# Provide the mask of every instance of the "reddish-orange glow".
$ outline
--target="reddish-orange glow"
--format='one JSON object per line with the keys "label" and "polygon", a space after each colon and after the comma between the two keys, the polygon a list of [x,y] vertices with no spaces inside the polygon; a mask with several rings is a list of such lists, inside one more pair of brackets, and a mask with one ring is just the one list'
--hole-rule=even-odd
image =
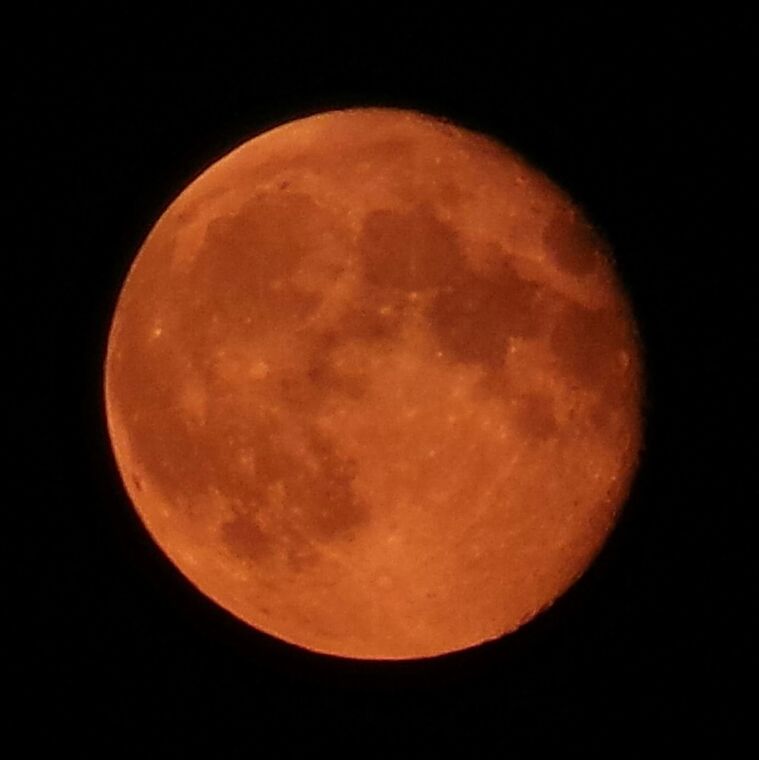
{"label": "reddish-orange glow", "polygon": [[360,658],[413,658],[465,648],[514,630],[556,599],[588,566],[613,524],[634,470],[640,439],[640,361],[633,321],[601,239],[563,192],[512,152],[480,136],[416,113],[374,109],[328,113],[291,123],[253,139],[215,164],[184,191],[158,221],[134,262],[118,301],[108,345],[106,392],[108,422],[118,465],[134,505],[158,544],[198,589],[254,627],[309,649]]}

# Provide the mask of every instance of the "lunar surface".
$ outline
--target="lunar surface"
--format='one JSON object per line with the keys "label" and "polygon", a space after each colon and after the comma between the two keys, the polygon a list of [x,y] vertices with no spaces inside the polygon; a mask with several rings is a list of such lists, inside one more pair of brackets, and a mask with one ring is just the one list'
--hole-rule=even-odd
{"label": "lunar surface", "polygon": [[641,439],[641,360],[634,320],[604,241],[566,194],[512,151],[490,139],[416,112],[359,108],[316,115],[275,128],[235,149],[192,182],[158,219],[131,267],[116,306],[107,350],[105,392],[108,426],[119,470],[138,513],[158,545],[200,591],[255,628],[310,650],[357,658],[424,658],[469,647],[513,631],[559,597],[588,566],[611,530],[634,473]]}

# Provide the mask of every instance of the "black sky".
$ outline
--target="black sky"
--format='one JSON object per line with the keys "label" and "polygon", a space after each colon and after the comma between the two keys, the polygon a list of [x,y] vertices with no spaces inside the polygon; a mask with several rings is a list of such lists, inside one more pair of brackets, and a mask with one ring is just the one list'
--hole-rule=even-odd
{"label": "black sky", "polygon": [[[217,747],[213,756],[334,748],[354,757],[429,755],[460,743],[474,757],[498,756],[522,744],[604,749],[618,757],[650,755],[659,747],[734,741],[752,704],[738,693],[755,658],[747,621],[755,596],[748,581],[749,553],[742,547],[749,511],[758,502],[755,475],[750,470],[749,352],[757,346],[749,327],[754,288],[748,272],[756,245],[742,237],[743,210],[757,185],[749,173],[748,80],[752,27],[748,15],[693,18],[671,13],[632,17],[620,12],[526,14],[520,11],[438,18],[432,10],[395,13],[362,7],[347,17],[325,11],[287,21],[258,15],[168,19],[131,13],[103,22],[69,12],[12,29],[6,95],[12,132],[7,165],[20,168],[12,208],[22,234],[9,252],[10,334],[22,352],[14,366],[10,416],[19,426],[12,465],[22,487],[6,505],[10,520],[12,626],[21,641],[9,652],[14,700],[26,737],[67,747],[119,747],[128,740],[150,747]],[[647,437],[641,472],[619,526],[587,575],[556,606],[516,634],[478,649],[416,664],[361,664],[305,653],[254,632],[197,594],[163,558],[132,512],[110,453],[102,406],[102,370],[108,326],[120,284],[149,227],[186,183],[228,150],[267,127],[320,110],[358,105],[412,106],[501,138],[547,172],[581,202],[612,243],[639,320],[648,370]]]}

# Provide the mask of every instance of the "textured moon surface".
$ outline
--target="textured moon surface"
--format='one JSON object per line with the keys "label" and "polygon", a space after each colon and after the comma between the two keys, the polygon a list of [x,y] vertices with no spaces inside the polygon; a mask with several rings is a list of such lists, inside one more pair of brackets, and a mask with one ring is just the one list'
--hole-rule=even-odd
{"label": "textured moon surface", "polygon": [[130,269],[116,306],[107,349],[105,395],[109,433],[124,485],[149,533],[185,576],[203,593],[255,628],[310,650],[350,657],[392,659],[427,657],[469,647],[517,629],[562,594],[590,564],[614,523],[635,471],[641,439],[641,355],[631,308],[615,273],[606,243],[564,192],[512,151],[490,139],[415,111],[358,109],[320,114],[280,126],[249,141],[208,168],[180,194],[155,224]]}

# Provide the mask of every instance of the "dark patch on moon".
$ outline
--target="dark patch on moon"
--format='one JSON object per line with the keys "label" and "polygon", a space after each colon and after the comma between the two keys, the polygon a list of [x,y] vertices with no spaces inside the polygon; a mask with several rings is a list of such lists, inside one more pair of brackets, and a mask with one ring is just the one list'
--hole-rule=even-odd
{"label": "dark patch on moon", "polygon": [[223,473],[219,481],[225,484],[225,499],[235,498],[244,505],[243,511],[224,525],[222,536],[230,551],[243,560],[257,562],[272,558],[284,558],[293,570],[301,569],[315,556],[311,544],[347,539],[370,518],[368,506],[356,496],[352,486],[357,464],[338,455],[332,442],[306,421],[293,443],[275,419],[258,426],[250,435],[249,446],[254,453],[255,477],[237,478],[236,493],[231,494],[227,485],[234,482],[232,473]]}
{"label": "dark patch on moon", "polygon": [[[329,439],[320,433],[295,403],[279,417],[262,415],[257,418],[238,414],[222,405],[210,404],[206,429],[199,430],[188,427],[174,405],[169,402],[134,421],[129,433],[167,502],[179,510],[186,503],[197,511],[201,509],[210,484],[217,484],[219,498],[234,507],[235,514],[222,528],[221,536],[230,551],[238,558],[253,562],[283,557],[292,569],[303,568],[313,553],[308,547],[313,542],[349,539],[369,518],[369,508],[353,491],[356,463],[340,457]],[[287,421],[295,417],[303,423],[294,432]],[[250,452],[241,464],[240,451]]]}
{"label": "dark patch on moon", "polygon": [[366,280],[373,287],[406,293],[414,291],[432,294],[431,303],[424,316],[444,351],[455,361],[479,363],[491,369],[501,365],[509,336],[528,336],[540,334],[544,320],[539,304],[540,287],[521,278],[508,263],[505,252],[500,249],[488,252],[493,263],[487,272],[475,272],[462,252],[458,235],[452,227],[439,219],[428,206],[420,205],[408,212],[378,210],[370,213],[365,220],[359,243]]}
{"label": "dark patch on moon", "polygon": [[357,400],[365,396],[368,385],[367,377],[359,372],[349,370],[337,365],[337,352],[346,340],[353,339],[373,341],[389,337],[393,329],[389,322],[368,308],[351,311],[343,317],[345,328],[326,328],[310,334],[305,342],[308,346],[303,364],[295,370],[281,373],[278,391],[283,401],[298,415],[305,413],[312,414],[328,400],[337,397],[342,397]]}
{"label": "dark patch on moon", "polygon": [[[216,219],[209,224],[205,239],[189,278],[199,284],[196,290],[199,300],[195,311],[206,312],[194,316],[202,320],[214,315],[224,323],[246,322],[258,330],[278,320],[292,323],[302,321],[318,307],[320,296],[300,289],[292,279],[307,255],[330,243],[331,217],[316,205],[309,196],[300,193],[281,191],[276,193],[262,193],[244,204],[235,215]],[[299,221],[293,226],[292,219]]]}
{"label": "dark patch on moon", "polygon": [[551,398],[545,394],[529,393],[517,398],[512,420],[518,431],[523,435],[531,439],[547,440],[555,436],[558,430],[557,422],[553,410]]}
{"label": "dark patch on moon", "polygon": [[599,387],[610,375],[619,350],[628,345],[623,316],[611,309],[592,310],[567,302],[561,307],[550,336],[550,345],[561,371],[568,374],[577,381],[595,388]]}
{"label": "dark patch on moon", "polygon": [[[309,434],[310,449],[316,460],[316,466],[299,480],[294,496],[298,497],[304,502],[310,498],[312,502],[310,508],[306,510],[305,521],[309,535],[316,535],[318,539],[331,540],[351,532],[368,518],[368,511],[365,504],[359,500],[354,491],[352,485],[358,471],[357,462],[338,455],[331,440],[314,429]],[[293,461],[293,468],[297,467],[297,463]]]}
{"label": "dark patch on moon", "polygon": [[425,206],[419,206],[408,213],[389,210],[377,210],[370,213],[364,223],[359,244],[366,278],[370,284],[410,292],[439,286],[453,275],[463,266],[456,233],[450,226],[443,223]]}
{"label": "dark patch on moon", "polygon": [[501,368],[510,336],[530,337],[540,334],[545,315],[539,307],[540,286],[522,280],[502,255],[489,273],[483,274],[462,266],[449,281],[435,296],[428,314],[430,322],[441,345],[457,361],[479,363],[491,371]]}
{"label": "dark patch on moon", "polygon": [[573,275],[584,276],[594,272],[600,264],[600,255],[607,250],[604,241],[594,228],[577,212],[568,206],[556,212],[548,223],[544,233],[544,243],[553,256],[553,260],[559,268]]}
{"label": "dark patch on moon", "polygon": [[[217,267],[233,267],[232,275],[220,268],[221,276],[226,274],[225,283],[231,285],[250,271],[255,279],[270,281],[291,275],[297,265],[313,244],[312,234],[323,223],[322,214],[310,196],[300,193],[262,193],[248,201],[231,217],[222,216],[209,223],[201,257],[212,259]],[[298,219],[297,229],[292,223],[292,219]]]}
{"label": "dark patch on moon", "polygon": [[242,516],[237,516],[221,526],[221,537],[228,550],[239,559],[246,560],[255,560],[259,561],[271,553],[271,544],[266,535],[252,520]]}
{"label": "dark patch on moon", "polygon": [[409,310],[408,303],[402,299],[391,294],[383,293],[380,289],[367,286],[362,291],[360,302],[346,310],[341,320],[345,324],[341,329],[341,340],[347,339],[371,342],[389,340],[398,335]]}

